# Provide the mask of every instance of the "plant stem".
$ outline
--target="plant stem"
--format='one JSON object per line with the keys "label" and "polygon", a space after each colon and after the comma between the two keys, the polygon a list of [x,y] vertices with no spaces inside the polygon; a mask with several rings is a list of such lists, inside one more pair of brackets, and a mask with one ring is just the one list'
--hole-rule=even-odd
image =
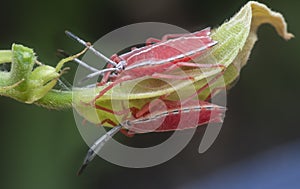
{"label": "plant stem", "polygon": [[72,108],[72,98],[73,92],[71,91],[52,90],[51,90],[45,95],[45,96],[34,103],[34,104],[50,109],[63,109]]}
{"label": "plant stem", "polygon": [[[8,72],[4,72],[0,71],[0,87],[8,86],[7,85],[7,84],[9,81],[10,77],[10,73]],[[1,91],[0,94],[1,96]]]}

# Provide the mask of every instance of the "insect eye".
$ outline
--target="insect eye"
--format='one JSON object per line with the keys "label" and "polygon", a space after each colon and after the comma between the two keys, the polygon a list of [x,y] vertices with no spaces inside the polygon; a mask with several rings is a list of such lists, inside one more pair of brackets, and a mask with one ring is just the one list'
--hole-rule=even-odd
{"label": "insect eye", "polygon": [[120,71],[124,70],[126,65],[126,61],[124,60],[123,60],[119,62],[116,67],[118,70],[119,71]]}
{"label": "insect eye", "polygon": [[127,127],[131,127],[131,124],[129,120],[126,120],[124,126]]}

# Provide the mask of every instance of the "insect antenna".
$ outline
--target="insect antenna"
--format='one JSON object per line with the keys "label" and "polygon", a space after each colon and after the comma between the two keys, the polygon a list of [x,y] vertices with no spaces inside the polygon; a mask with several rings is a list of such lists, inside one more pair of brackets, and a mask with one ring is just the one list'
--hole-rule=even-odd
{"label": "insect antenna", "polygon": [[98,51],[89,43],[83,40],[74,34],[69,31],[65,31],[66,35],[75,40],[89,49],[97,56],[108,62],[108,63],[114,65],[112,66],[117,66],[117,63],[116,63],[108,58],[104,55]]}
{"label": "insect antenna", "polygon": [[88,151],[86,156],[84,159],[83,163],[79,169],[77,173],[78,176],[82,174],[82,173],[89,163],[93,160],[96,155],[102,148],[108,140],[112,138],[122,127],[123,126],[119,125],[114,127],[105,134],[98,139],[91,147]]}
{"label": "insect antenna", "polygon": [[[89,65],[83,61],[77,58],[76,58],[73,60],[81,66],[93,72],[96,72],[101,71]],[[61,49],[58,49],[57,52],[58,54],[63,56],[64,57],[69,57],[70,55],[70,54]]]}
{"label": "insect antenna", "polygon": [[82,81],[85,81],[94,77],[99,76],[107,72],[119,71],[118,70],[120,69],[116,68],[105,68],[107,69],[100,70],[96,72],[90,74],[85,77]]}
{"label": "insect antenna", "polygon": [[[92,73],[88,75],[83,79],[79,82],[83,82],[94,77],[102,75],[107,72],[117,71],[120,69],[118,68],[109,68],[101,70],[99,70],[89,65],[83,61],[77,58],[75,58],[74,61],[79,65],[93,72],[94,73]],[[57,49],[57,53],[62,56],[64,57],[68,57],[71,55],[65,51],[61,49]]]}
{"label": "insect antenna", "polygon": [[62,90],[71,91],[72,85],[64,78],[62,77],[58,79],[58,86],[60,86]]}

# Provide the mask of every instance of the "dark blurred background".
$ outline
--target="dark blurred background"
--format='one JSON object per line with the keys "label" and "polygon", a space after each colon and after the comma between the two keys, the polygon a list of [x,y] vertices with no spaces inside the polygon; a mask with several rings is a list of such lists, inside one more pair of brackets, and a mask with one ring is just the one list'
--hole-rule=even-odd
{"label": "dark blurred background", "polygon": [[[197,152],[205,127],[200,128],[188,146],[173,159],[161,165],[145,169],[122,168],[97,157],[82,176],[77,177],[76,172],[88,148],[78,132],[71,110],[59,111],[52,111],[31,105],[26,105],[4,97],[0,97],[0,113],[1,117],[0,138],[0,168],[0,188],[59,188],[180,188],[300,188],[300,130],[299,117],[300,98],[299,76],[300,70],[299,41],[297,37],[300,36],[299,15],[300,2],[292,0],[269,0],[261,1],[273,9],[283,13],[288,23],[290,31],[295,34],[296,38],[288,42],[278,37],[273,28],[267,25],[260,28],[258,33],[259,39],[246,66],[242,71],[239,82],[228,94],[228,110],[222,130],[212,147],[204,155]],[[218,26],[235,14],[247,1],[235,0],[225,1],[175,0],[148,1],[144,0],[118,1],[114,0],[82,1],[60,0],[45,1],[35,0],[16,0],[2,2],[0,14],[1,21],[0,40],[0,49],[9,49],[12,43],[20,43],[35,49],[41,61],[54,66],[59,59],[55,54],[57,48],[62,48],[72,52],[78,52],[82,47],[66,37],[63,30],[68,29],[92,42],[112,30],[132,23],[149,21],[164,22],[182,27],[189,30],[194,30],[201,26]],[[131,139],[136,143],[147,142],[163,135],[154,133]]]}

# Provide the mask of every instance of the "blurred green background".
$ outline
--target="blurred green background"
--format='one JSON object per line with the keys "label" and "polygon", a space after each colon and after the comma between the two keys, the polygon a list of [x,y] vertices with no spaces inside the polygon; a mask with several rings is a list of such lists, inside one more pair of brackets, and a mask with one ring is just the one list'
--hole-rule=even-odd
{"label": "blurred green background", "polygon": [[[269,0],[261,2],[266,4],[273,9],[283,13],[289,25],[289,31],[295,34],[296,38],[288,42],[278,37],[273,28],[267,25],[260,28],[258,33],[259,39],[253,51],[247,66],[243,69],[238,83],[228,94],[228,110],[223,127],[219,136],[212,147],[205,154],[198,154],[197,150],[205,127],[200,128],[188,146],[173,159],[161,165],[145,169],[132,169],[119,167],[99,158],[92,163],[81,177],[76,177],[76,172],[88,148],[82,139],[77,129],[71,110],[59,111],[52,111],[31,105],[25,105],[4,97],[0,97],[0,114],[1,118],[0,137],[0,168],[0,188],[44,188],[70,188],[74,189],[81,188],[186,188],[192,186],[196,188],[201,188],[201,179],[205,178],[209,180],[211,175],[241,162],[247,165],[248,160],[256,157],[280,146],[294,144],[300,148],[300,131],[299,121],[300,93],[299,80],[300,66],[300,44],[297,37],[300,36],[299,13],[300,2],[293,0]],[[77,52],[82,47],[65,36],[64,30],[68,29],[82,37],[93,42],[105,34],[119,27],[132,23],[150,21],[163,22],[176,25],[192,31],[206,26],[216,27],[231,17],[248,1],[235,0],[227,1],[173,0],[150,1],[144,0],[119,1],[115,0],[82,1],[60,0],[45,1],[35,0],[2,1],[0,15],[1,20],[0,41],[0,49],[9,49],[12,43],[20,43],[35,49],[41,61],[54,66],[59,59],[55,56],[56,49],[61,48],[71,52]],[[270,166],[275,168],[286,163],[285,157],[296,157],[300,158],[299,154],[287,151],[268,157],[267,162],[273,162]],[[154,133],[142,135],[132,139],[136,143],[145,143],[150,140],[155,140],[163,135]],[[282,179],[289,179],[289,172],[296,166],[287,166],[287,171],[273,178],[260,181],[268,183]],[[254,179],[260,170],[255,164],[250,172],[242,179]],[[235,177],[243,167],[238,167],[231,178],[235,183],[243,180]],[[299,189],[300,184],[298,180],[292,186]],[[300,170],[292,173],[300,179]],[[275,159],[278,155],[283,158],[278,163]],[[227,184],[225,179],[224,184],[222,188],[226,188]],[[209,182],[215,183],[219,181],[216,179]],[[249,184],[257,181],[253,180]]]}

